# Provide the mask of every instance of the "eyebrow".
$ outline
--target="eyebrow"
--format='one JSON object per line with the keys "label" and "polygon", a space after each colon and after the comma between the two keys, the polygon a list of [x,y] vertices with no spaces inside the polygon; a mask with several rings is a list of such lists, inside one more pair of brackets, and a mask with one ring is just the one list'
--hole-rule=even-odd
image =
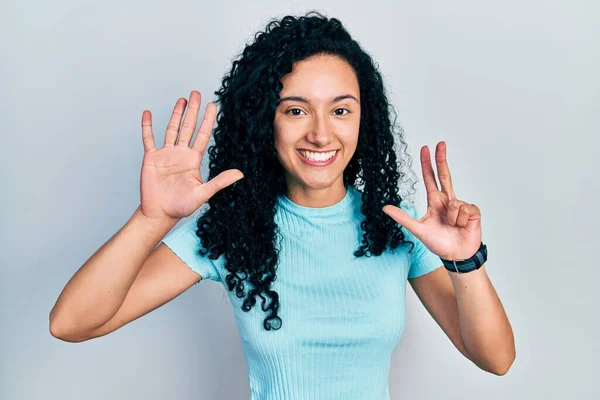
{"label": "eyebrow", "polygon": [[[279,98],[279,103],[281,103],[285,101],[296,101],[304,103],[309,103],[309,102],[306,98],[299,96],[288,96],[280,99]],[[360,104],[356,97],[350,94],[347,94],[343,95],[337,96],[331,100],[331,104],[347,99],[352,99],[355,101]]]}

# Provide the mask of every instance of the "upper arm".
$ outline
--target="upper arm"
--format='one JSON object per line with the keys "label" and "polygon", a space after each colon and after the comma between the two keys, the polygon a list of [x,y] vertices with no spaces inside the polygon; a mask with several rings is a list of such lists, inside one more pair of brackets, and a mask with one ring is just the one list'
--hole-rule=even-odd
{"label": "upper arm", "polygon": [[459,321],[458,306],[453,285],[447,270],[442,266],[427,274],[414,278],[408,280],[416,294],[426,309],[455,346],[465,357],[470,358],[468,354],[462,338]]}
{"label": "upper arm", "polygon": [[171,250],[164,243],[160,243],[150,254],[142,266],[138,274],[117,313],[106,323],[90,332],[86,340],[105,335],[112,332],[172,300],[179,295],[201,280],[202,276],[190,268]]}

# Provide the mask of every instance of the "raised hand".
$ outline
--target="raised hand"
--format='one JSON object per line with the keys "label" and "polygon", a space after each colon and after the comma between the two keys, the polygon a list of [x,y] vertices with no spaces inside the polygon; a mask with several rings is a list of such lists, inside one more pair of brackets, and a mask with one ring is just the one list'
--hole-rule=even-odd
{"label": "raised hand", "polygon": [[420,156],[423,176],[427,194],[427,212],[419,221],[411,217],[403,210],[393,205],[385,205],[382,210],[413,234],[433,253],[446,260],[462,260],[472,257],[478,250],[481,243],[482,234],[481,229],[481,214],[478,206],[456,199],[446,156],[446,142],[439,142],[436,148],[436,165],[442,189],[440,192],[435,178],[428,147],[422,146]]}
{"label": "raised hand", "polygon": [[140,190],[141,204],[139,208],[143,215],[149,218],[176,220],[189,216],[216,193],[244,176],[239,169],[226,170],[207,182],[203,182],[200,172],[200,165],[216,119],[217,108],[214,103],[209,103],[206,108],[203,121],[191,148],[190,145],[191,139],[195,130],[202,97],[198,91],[191,91],[189,103],[183,124],[180,123],[186,107],[186,98],[180,98],[176,103],[166,131],[163,148],[156,149],[152,129],[152,116],[150,111],[145,110],[142,115],[142,137],[144,148],[144,154],[141,172]]}

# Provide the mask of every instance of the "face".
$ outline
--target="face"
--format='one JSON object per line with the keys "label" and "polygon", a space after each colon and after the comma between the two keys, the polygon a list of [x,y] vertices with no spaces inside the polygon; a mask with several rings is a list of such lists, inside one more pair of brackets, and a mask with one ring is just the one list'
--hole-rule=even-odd
{"label": "face", "polygon": [[345,192],[343,184],[343,171],[351,159],[357,147],[360,121],[360,91],[357,78],[351,66],[345,61],[337,57],[320,55],[296,63],[292,72],[282,78],[283,88],[280,93],[280,102],[276,110],[274,119],[275,145],[278,158],[285,170],[285,178],[290,199],[318,199],[322,200],[326,197],[342,197]]}

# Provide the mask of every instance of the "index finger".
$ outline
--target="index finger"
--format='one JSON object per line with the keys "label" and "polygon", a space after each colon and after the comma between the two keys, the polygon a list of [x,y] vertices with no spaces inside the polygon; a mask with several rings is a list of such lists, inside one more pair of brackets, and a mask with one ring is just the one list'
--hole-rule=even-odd
{"label": "index finger", "polygon": [[451,176],[447,161],[447,148],[446,143],[442,141],[437,144],[436,149],[436,164],[438,175],[443,191],[448,195],[449,199],[456,199],[456,196],[454,192]]}
{"label": "index finger", "polygon": [[209,102],[206,107],[202,123],[200,127],[197,135],[195,139],[192,147],[203,155],[210,138],[211,133],[216,119],[217,107],[213,102]]}

